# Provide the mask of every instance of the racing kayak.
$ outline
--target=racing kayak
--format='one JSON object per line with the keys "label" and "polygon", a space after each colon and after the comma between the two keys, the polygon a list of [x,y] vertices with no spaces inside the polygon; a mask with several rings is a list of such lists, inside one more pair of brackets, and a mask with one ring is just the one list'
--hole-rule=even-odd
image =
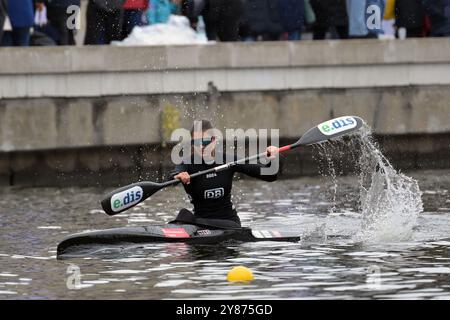
{"label": "racing kayak", "polygon": [[211,229],[199,226],[186,224],[168,224],[161,225],[134,227],[124,227],[78,233],[65,238],[57,247],[57,256],[59,260],[85,246],[105,245],[144,244],[167,242],[169,243],[178,242],[193,244],[215,244],[227,241],[256,242],[259,241],[276,241],[295,242],[300,241],[301,236],[292,232],[282,231],[275,229],[253,230],[247,227],[232,229]]}

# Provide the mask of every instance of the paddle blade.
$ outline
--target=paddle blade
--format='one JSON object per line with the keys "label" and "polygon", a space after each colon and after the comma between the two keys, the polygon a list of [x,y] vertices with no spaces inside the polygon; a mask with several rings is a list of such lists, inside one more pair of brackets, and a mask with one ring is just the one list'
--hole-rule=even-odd
{"label": "paddle blade", "polygon": [[333,119],[327,121],[322,123],[317,126],[312,128],[305,133],[301,138],[301,139],[291,146],[291,148],[297,147],[301,145],[308,145],[322,142],[342,136],[347,134],[352,133],[360,129],[364,122],[360,117],[352,116],[344,116]]}
{"label": "paddle blade", "polygon": [[162,184],[151,182],[141,182],[139,183],[135,183],[115,190],[105,196],[101,203],[103,210],[109,215],[114,215],[124,211],[138,204],[146,199],[165,186]]}

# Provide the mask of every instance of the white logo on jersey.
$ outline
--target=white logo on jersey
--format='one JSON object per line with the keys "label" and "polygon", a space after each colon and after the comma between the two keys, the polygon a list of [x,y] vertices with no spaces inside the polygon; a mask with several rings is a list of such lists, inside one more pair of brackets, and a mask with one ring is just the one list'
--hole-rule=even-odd
{"label": "white logo on jersey", "polygon": [[217,176],[217,174],[213,172],[214,173],[210,173],[206,175],[206,178],[212,178]]}
{"label": "white logo on jersey", "polygon": [[224,196],[224,188],[217,188],[215,189],[205,190],[204,194],[204,198],[207,199],[216,199]]}

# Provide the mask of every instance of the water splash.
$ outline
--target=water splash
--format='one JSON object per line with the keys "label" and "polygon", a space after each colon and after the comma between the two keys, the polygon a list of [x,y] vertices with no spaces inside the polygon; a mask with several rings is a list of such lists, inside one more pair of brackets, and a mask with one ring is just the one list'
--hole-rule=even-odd
{"label": "water splash", "polygon": [[323,156],[326,161],[326,171],[322,169],[319,168],[319,173],[325,176],[327,171],[332,183],[331,182],[330,190],[332,194],[332,200],[333,206],[329,210],[329,214],[335,213],[337,209],[336,206],[338,187],[337,175],[335,167],[333,163],[332,148],[328,148],[328,144],[333,143],[331,142],[324,144],[318,144],[317,146],[319,149],[319,153]]}
{"label": "water splash", "polygon": [[[328,163],[328,170],[337,188],[336,172],[343,169],[336,169],[336,159],[340,160],[337,166],[341,167],[346,164],[351,163],[350,158],[356,164],[355,169],[359,179],[359,210],[361,214],[361,229],[354,237],[354,241],[369,242],[379,242],[402,241],[410,238],[417,223],[418,216],[423,210],[421,194],[417,181],[395,170],[388,160],[382,153],[373,138],[371,129],[366,125],[348,139],[341,139],[327,144],[318,148],[320,154]],[[342,161],[343,153],[351,157],[346,161]],[[333,160],[330,157],[330,145],[334,154]],[[337,190],[333,191],[333,199],[336,199]],[[336,211],[334,203],[332,211]]]}
{"label": "water splash", "polygon": [[377,145],[373,140],[369,127],[364,127],[359,134],[359,141],[361,150],[359,159],[360,181],[360,204],[362,216],[362,228],[359,234],[355,235],[357,239],[367,242],[388,241],[402,241],[410,238],[412,234],[414,226],[416,226],[418,216],[423,210],[423,206],[421,196],[422,194],[418,185],[417,181],[395,170],[388,160],[381,152]]}

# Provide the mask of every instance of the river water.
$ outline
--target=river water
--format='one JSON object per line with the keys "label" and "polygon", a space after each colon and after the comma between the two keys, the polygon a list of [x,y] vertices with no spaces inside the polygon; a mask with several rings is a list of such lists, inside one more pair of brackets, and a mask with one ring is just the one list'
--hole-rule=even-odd
{"label": "river water", "polygon": [[[363,223],[360,212],[358,177],[338,177],[335,182],[326,177],[307,178],[277,181],[270,184],[250,179],[236,181],[234,188],[234,200],[244,225],[259,228],[267,227],[298,231],[303,237],[300,243],[265,242],[194,246],[182,244],[161,244],[136,247],[123,247],[119,253],[103,252],[93,256],[62,261],[56,260],[56,245],[69,234],[85,230],[164,223],[170,220],[181,207],[190,205],[181,187],[160,191],[142,204],[119,216],[109,217],[100,210],[99,199],[108,190],[80,188],[53,189],[49,188],[4,188],[0,190],[0,299],[160,299],[346,299],[350,298],[365,299],[450,299],[450,170],[407,173],[418,181],[422,193],[423,209],[409,238],[398,241],[365,241],[357,236]],[[252,269],[256,279],[249,283],[227,283],[226,278],[227,272],[236,265],[244,265]]]}

